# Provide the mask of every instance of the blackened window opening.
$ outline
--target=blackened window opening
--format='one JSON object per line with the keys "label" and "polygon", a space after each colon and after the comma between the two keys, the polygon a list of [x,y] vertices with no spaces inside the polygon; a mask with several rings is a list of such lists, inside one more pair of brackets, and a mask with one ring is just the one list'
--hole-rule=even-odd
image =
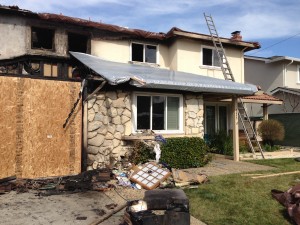
{"label": "blackened window opening", "polygon": [[87,53],[87,48],[88,38],[87,36],[73,33],[69,33],[68,36],[68,50],[71,51],[78,52]]}
{"label": "blackened window opening", "polygon": [[53,44],[54,36],[54,30],[50,29],[33,27],[31,29],[31,36],[32,44],[32,48],[40,49],[44,49],[53,50],[54,48]]}

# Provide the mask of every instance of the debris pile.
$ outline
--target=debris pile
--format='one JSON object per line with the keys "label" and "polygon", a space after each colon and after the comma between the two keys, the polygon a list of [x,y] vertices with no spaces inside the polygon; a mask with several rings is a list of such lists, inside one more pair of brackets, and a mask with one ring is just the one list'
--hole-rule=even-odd
{"label": "debris pile", "polygon": [[274,190],[271,190],[272,197],[276,199],[279,203],[286,207],[289,215],[294,221],[297,225],[300,225],[300,184],[294,186],[285,192],[273,189]]}
{"label": "debris pile", "polygon": [[63,193],[67,191],[72,192],[85,191],[89,190],[102,191],[108,190],[115,187],[111,184],[107,183],[107,181],[111,180],[111,169],[97,169],[89,171],[86,171],[77,175],[56,177],[43,178],[31,179],[17,179],[15,176],[6,178],[0,180],[0,195],[13,190],[17,191],[17,193],[27,192],[30,190],[37,190],[39,195],[47,195],[58,194]]}

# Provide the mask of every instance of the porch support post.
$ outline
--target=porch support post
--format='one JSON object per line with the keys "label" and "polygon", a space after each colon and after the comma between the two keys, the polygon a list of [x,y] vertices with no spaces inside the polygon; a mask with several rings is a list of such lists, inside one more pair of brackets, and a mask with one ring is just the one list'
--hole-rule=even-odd
{"label": "porch support post", "polygon": [[263,120],[268,120],[268,108],[267,104],[264,103],[263,106]]}
{"label": "porch support post", "polygon": [[233,97],[232,100],[232,112],[233,130],[233,149],[234,161],[239,161],[239,133],[238,116],[238,106],[237,97]]}

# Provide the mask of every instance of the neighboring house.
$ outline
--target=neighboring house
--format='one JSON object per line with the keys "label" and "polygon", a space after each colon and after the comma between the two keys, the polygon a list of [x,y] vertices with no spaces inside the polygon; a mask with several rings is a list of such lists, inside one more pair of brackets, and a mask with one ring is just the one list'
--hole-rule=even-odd
{"label": "neighboring house", "polygon": [[[259,43],[247,42],[230,38],[221,38],[229,62],[235,78],[236,82],[224,80],[210,36],[181,30],[173,27],[168,33],[157,33],[122,27],[54,14],[36,13],[14,7],[0,6],[0,29],[4,35],[0,35],[0,75],[2,86],[13,82],[17,88],[6,89],[12,99],[4,99],[1,104],[1,110],[15,109],[13,115],[19,125],[10,132],[13,145],[2,145],[0,155],[7,157],[13,152],[11,162],[14,166],[0,167],[0,176],[4,176],[2,170],[10,170],[5,175],[10,175],[26,167],[28,163],[42,166],[47,157],[52,157],[49,164],[68,169],[58,171],[54,168],[47,172],[50,166],[45,164],[45,173],[37,173],[34,169],[27,175],[32,177],[48,175],[59,175],[79,172],[71,166],[76,162],[76,168],[91,169],[106,164],[130,151],[132,140],[140,138],[139,132],[149,129],[168,137],[175,136],[195,136],[202,137],[206,134],[212,134],[220,130],[234,130],[235,159],[238,160],[237,97],[252,95],[258,90],[255,85],[244,84],[244,52],[259,48]],[[19,145],[15,138],[16,134],[23,141],[24,134],[31,127],[27,124],[35,124],[35,132],[42,132],[37,143],[31,140],[29,145]],[[87,80],[83,88],[83,100],[89,99],[78,106],[74,115],[70,113],[78,95],[80,83],[83,79]],[[51,152],[53,148],[60,149],[66,159],[62,162],[59,155],[55,158]],[[39,89],[38,81],[57,89]],[[61,134],[69,132],[68,149],[62,145],[67,139]],[[34,157],[37,148],[46,150],[39,152],[43,157]],[[65,128],[61,127],[69,116],[73,116]],[[39,104],[31,104],[31,98],[38,98]],[[23,85],[23,80],[30,82],[29,86]],[[5,118],[7,124],[15,121]],[[1,88],[1,96],[7,95]],[[31,113],[40,119],[29,117]],[[5,131],[1,130],[1,137],[5,136]],[[223,100],[233,99],[232,103]],[[82,154],[78,153],[82,145]],[[43,120],[45,112],[48,116]],[[65,90],[60,93],[55,90]],[[53,135],[55,130],[59,135]],[[81,121],[81,111],[83,116]]]}
{"label": "neighboring house", "polygon": [[[275,56],[268,58],[257,57],[249,56],[245,56],[245,82],[247,82],[255,84],[259,84],[264,91],[269,94],[272,94],[273,96],[283,100],[283,105],[273,105],[268,108],[269,114],[282,113],[293,113],[300,112],[300,104],[299,106],[300,98],[300,58],[295,58],[283,56]],[[262,109],[250,105],[248,108],[252,116],[262,116]]]}

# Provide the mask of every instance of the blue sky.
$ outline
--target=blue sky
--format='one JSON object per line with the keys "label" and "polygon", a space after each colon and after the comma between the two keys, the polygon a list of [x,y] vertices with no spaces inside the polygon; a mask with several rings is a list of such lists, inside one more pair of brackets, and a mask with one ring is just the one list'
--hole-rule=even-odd
{"label": "blue sky", "polygon": [[157,32],[167,32],[171,27],[175,26],[185,30],[201,33],[208,34],[208,32],[203,15],[204,12],[212,15],[220,36],[229,37],[232,31],[240,30],[244,41],[257,41],[261,43],[262,47],[259,51],[248,52],[249,55],[267,57],[278,55],[300,58],[300,0],[259,0],[255,1],[247,0],[142,0],[50,0],[46,1],[38,0],[0,0],[0,4],[5,5],[17,5],[21,8],[30,10],[36,12],[61,13],[68,16],[76,17],[133,28]]}

